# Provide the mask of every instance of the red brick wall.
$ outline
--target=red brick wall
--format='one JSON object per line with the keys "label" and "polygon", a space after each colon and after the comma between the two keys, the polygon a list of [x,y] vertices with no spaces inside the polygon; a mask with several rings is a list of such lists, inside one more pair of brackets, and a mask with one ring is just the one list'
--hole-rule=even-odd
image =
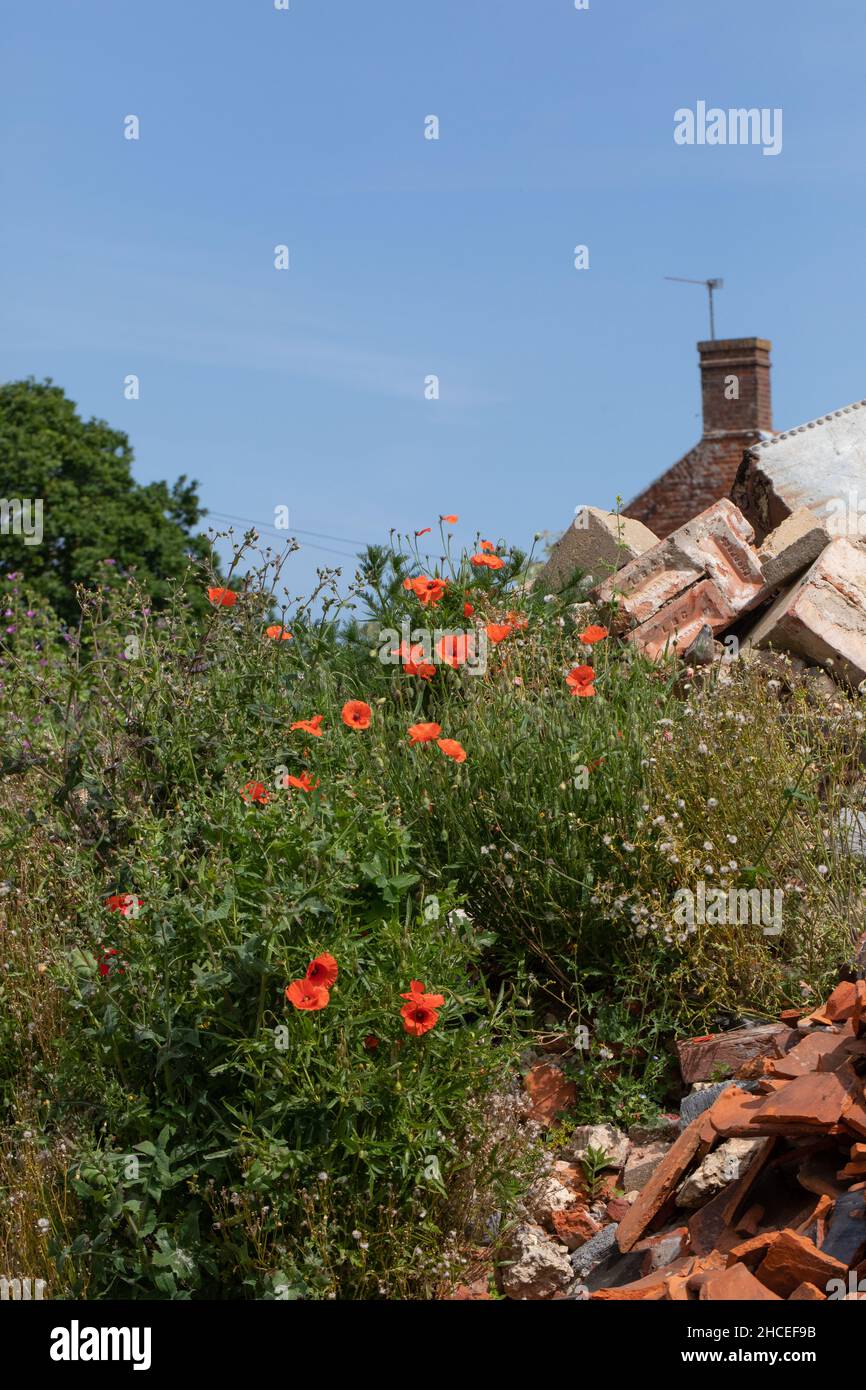
{"label": "red brick wall", "polygon": [[663,538],[721,498],[728,496],[745,450],[758,437],[753,431],[701,441],[677,463],[623,509],[624,515],[640,520],[659,537]]}

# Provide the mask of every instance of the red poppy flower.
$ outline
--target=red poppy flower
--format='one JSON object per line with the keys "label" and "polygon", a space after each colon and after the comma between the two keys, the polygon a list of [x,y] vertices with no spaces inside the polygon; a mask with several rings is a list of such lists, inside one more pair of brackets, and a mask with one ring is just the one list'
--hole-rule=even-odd
{"label": "red poppy flower", "polygon": [[481,551],[486,552],[494,552],[495,548],[494,544],[488,540],[481,540],[480,545]]}
{"label": "red poppy flower", "polygon": [[440,640],[437,646],[437,651],[442,662],[451,666],[455,669],[475,657],[475,641],[474,634],[445,634]]}
{"label": "red poppy flower", "polygon": [[143,905],[143,900],[132,893],[110,895],[106,900],[104,905],[111,910],[119,912],[125,917],[136,916]]}
{"label": "red poppy flower", "polygon": [[440,521],[445,522],[452,525],[457,523],[459,518],[456,514],[440,515]]}
{"label": "red poppy flower", "polygon": [[420,1037],[433,1028],[440,1018],[436,1011],[423,1004],[407,1003],[401,1010],[404,1028],[411,1035]]}
{"label": "red poppy flower", "polygon": [[316,984],[307,979],[293,981],[286,989],[285,994],[290,1003],[299,1010],[314,1011],[327,1007],[329,1001],[329,991],[322,985]]}
{"label": "red poppy flower", "polygon": [[592,667],[585,665],[581,665],[572,669],[565,678],[567,684],[572,694],[579,697],[590,697],[596,694],[594,686],[595,673]]}
{"label": "red poppy flower", "polygon": [[291,724],[290,730],[294,731],[299,729],[313,736],[318,737],[322,737],[322,731],[320,727],[324,717],[322,714],[316,714],[311,719],[297,721]]}
{"label": "red poppy flower", "polygon": [[510,634],[512,630],[511,625],[507,623],[498,624],[492,623],[486,626],[485,630],[488,638],[494,645],[499,643],[506,639]]}
{"label": "red poppy flower", "polygon": [[437,739],[441,733],[441,727],[438,723],[432,722],[426,723],[418,723],[409,727],[408,734],[411,744],[414,744],[433,741]]}
{"label": "red poppy flower", "polygon": [[265,635],[272,640],[279,640],[283,641],[292,640],[292,633],[280,624],[273,624],[265,629]]}
{"label": "red poppy flower", "polygon": [[443,739],[437,739],[438,746],[445,755],[459,764],[465,762],[467,755],[460,743],[455,740],[447,738]]}
{"label": "red poppy flower", "polygon": [[288,775],[283,779],[286,787],[292,787],[307,792],[317,789],[320,784],[320,779],[312,782],[309,772],[305,771],[300,776]]}
{"label": "red poppy flower", "polygon": [[423,607],[434,605],[442,599],[447,587],[447,581],[437,578],[421,576],[410,579],[404,579],[403,589],[414,592]]}
{"label": "red poppy flower", "polygon": [[578,634],[579,640],[587,645],[591,645],[607,638],[609,634],[609,630],[604,627],[596,625],[591,625]]}
{"label": "red poppy flower", "polygon": [[330,953],[321,953],[309,963],[306,973],[305,980],[330,990],[336,980],[338,975],[338,967],[336,959]]}
{"label": "red poppy flower", "polygon": [[245,801],[249,804],[256,803],[264,805],[268,803],[270,795],[263,783],[256,781],[249,781],[241,790],[240,794]]}
{"label": "red poppy flower", "polygon": [[364,702],[359,700],[345,702],[341,713],[343,722],[349,727],[364,730],[370,726],[372,715],[372,711],[370,706]]}
{"label": "red poppy flower", "polygon": [[471,603],[467,602],[463,605],[463,617],[469,617],[473,615],[475,611],[474,607]]}
{"label": "red poppy flower", "polygon": [[414,675],[426,680],[432,678],[435,673],[435,666],[424,660],[424,644],[420,642],[411,646],[401,641],[400,648],[392,650],[391,655],[397,656],[401,658],[405,672],[410,675]]}
{"label": "red poppy flower", "polygon": [[410,981],[409,993],[401,993],[400,997],[417,1003],[422,1003],[434,1009],[441,1007],[446,1002],[444,996],[436,994],[429,994],[425,992],[425,986],[422,981],[414,979]]}
{"label": "red poppy flower", "polygon": [[364,1039],[364,1047],[369,1052],[375,1051],[379,1045],[379,1040],[376,1036],[371,1034],[366,1036]]}
{"label": "red poppy flower", "polygon": [[420,530],[415,531],[415,537],[417,538],[425,534],[430,533],[432,528],[427,527]]}
{"label": "red poppy flower", "polygon": [[229,607],[233,606],[237,603],[238,597],[236,592],[226,588],[214,587],[207,590],[209,600],[214,607]]}
{"label": "red poppy flower", "polygon": [[472,565],[478,567],[485,567],[494,570],[499,570],[505,566],[505,561],[500,557],[494,554],[488,554],[480,553],[472,556],[471,561]]}

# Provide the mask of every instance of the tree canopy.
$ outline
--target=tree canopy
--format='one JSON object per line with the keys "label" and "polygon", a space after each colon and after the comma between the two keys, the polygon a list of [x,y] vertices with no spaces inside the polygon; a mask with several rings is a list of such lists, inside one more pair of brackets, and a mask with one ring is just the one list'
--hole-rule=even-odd
{"label": "tree canopy", "polygon": [[[185,572],[190,555],[201,557],[210,550],[205,536],[192,533],[204,512],[198,503],[197,482],[181,475],[171,487],[163,481],[140,485],[132,478],[133,450],[125,433],[96,418],[84,420],[60,386],[31,379],[0,385],[0,574],[21,571],[30,590],[44,597],[68,624],[78,620],[75,584],[93,586],[132,569],[158,608],[167,595],[169,581]],[[36,526],[35,504],[41,501],[41,528]]]}

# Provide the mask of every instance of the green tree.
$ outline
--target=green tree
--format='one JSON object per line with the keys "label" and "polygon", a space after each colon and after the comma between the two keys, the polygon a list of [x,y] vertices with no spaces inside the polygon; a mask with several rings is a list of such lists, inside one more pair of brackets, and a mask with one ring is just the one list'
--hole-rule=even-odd
{"label": "green tree", "polygon": [[[65,622],[76,623],[79,611],[74,585],[101,585],[132,569],[158,608],[166,597],[170,581],[184,572],[190,555],[201,557],[210,550],[205,536],[191,533],[204,513],[198,502],[197,483],[182,475],[170,488],[166,481],[140,485],[132,478],[133,451],[126,434],[95,418],[85,421],[60,386],[31,379],[0,385],[0,574],[21,571],[31,592],[42,595]],[[42,501],[41,537],[38,541],[36,502]],[[13,500],[25,504],[21,514]]]}

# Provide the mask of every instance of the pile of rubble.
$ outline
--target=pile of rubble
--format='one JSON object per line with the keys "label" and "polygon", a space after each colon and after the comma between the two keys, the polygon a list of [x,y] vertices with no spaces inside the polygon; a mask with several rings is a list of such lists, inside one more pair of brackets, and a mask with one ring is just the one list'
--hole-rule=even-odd
{"label": "pile of rubble", "polygon": [[[744,648],[781,650],[827,669],[837,681],[856,688],[866,677],[866,548],[860,543],[866,527],[866,401],[756,444],[746,454],[731,493],[660,542],[642,523],[588,506],[580,509],[571,527],[554,547],[540,580],[547,588],[560,588],[578,568],[595,585],[590,597],[615,611],[615,630],[654,660],[669,651],[685,657],[696,641],[734,632]],[[864,513],[861,526],[857,482],[862,489]]]}
{"label": "pile of rubble", "polygon": [[[577,1128],[550,1171],[528,1195],[525,1221],[510,1234],[500,1270],[502,1291],[510,1298],[589,1298],[595,1300],[810,1300],[866,1298],[866,981],[840,983],[823,1007],[802,1018],[788,1013],[776,1024],[747,1027],[678,1045],[683,1080],[692,1085],[678,1116],[662,1117],[657,1125],[621,1132],[610,1125]],[[573,1100],[573,1087],[555,1062],[540,1062],[525,1080],[543,1124]],[[588,1178],[588,1160],[598,1165],[603,1150],[601,1181]],[[730,1082],[710,1083],[720,1072],[734,1073]]]}

